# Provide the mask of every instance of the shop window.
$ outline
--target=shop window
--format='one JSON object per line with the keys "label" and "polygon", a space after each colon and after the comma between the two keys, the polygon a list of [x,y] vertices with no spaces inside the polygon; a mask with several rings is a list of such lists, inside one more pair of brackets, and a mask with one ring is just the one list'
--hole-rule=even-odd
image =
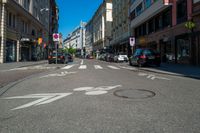
{"label": "shop window", "polygon": [[190,62],[190,44],[188,39],[184,38],[182,39],[177,39],[177,62],[183,64],[189,64]]}

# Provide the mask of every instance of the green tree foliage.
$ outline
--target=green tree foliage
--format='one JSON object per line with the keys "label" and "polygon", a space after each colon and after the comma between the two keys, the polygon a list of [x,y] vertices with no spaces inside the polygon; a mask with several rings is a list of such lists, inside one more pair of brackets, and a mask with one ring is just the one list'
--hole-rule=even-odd
{"label": "green tree foliage", "polygon": [[64,48],[63,51],[65,53],[75,54],[76,53],[76,49],[75,49],[71,47],[69,48]]}

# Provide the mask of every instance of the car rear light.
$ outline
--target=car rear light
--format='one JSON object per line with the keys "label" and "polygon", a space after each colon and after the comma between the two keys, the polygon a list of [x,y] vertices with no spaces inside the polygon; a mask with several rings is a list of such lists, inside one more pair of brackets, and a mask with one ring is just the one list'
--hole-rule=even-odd
{"label": "car rear light", "polygon": [[146,59],[146,55],[142,55],[138,58],[145,59]]}
{"label": "car rear light", "polygon": [[64,59],[64,56],[60,56],[61,59]]}
{"label": "car rear light", "polygon": [[49,59],[53,58],[51,57],[53,56],[48,56]]}

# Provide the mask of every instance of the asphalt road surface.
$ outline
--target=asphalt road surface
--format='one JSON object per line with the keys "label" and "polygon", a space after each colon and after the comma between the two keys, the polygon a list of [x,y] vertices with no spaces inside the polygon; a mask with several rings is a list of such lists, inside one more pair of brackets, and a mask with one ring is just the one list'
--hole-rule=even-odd
{"label": "asphalt road surface", "polygon": [[[117,63],[110,63],[93,60],[82,60],[78,59],[73,63],[63,66],[61,64],[60,69],[51,69],[47,71],[43,69],[39,71],[43,71],[32,76],[11,86],[5,86],[7,90],[4,94],[0,96],[0,132],[3,133],[198,133],[200,129],[200,81],[195,79],[172,76],[141,71],[133,71],[130,69],[121,68]],[[29,69],[19,70],[14,69],[13,72],[30,71]],[[42,67],[52,67],[46,64]]]}

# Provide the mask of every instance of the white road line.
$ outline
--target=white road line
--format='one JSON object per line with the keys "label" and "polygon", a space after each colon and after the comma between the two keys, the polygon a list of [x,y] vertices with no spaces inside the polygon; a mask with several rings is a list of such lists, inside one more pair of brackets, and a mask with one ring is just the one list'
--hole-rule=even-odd
{"label": "white road line", "polygon": [[108,67],[112,69],[119,70],[120,68],[113,66],[108,65]]}
{"label": "white road line", "polygon": [[86,65],[82,65],[78,68],[81,69],[86,69],[88,67]]}
{"label": "white road line", "polygon": [[95,69],[104,69],[99,65],[94,65]]}
{"label": "white road line", "polygon": [[137,69],[133,67],[125,67],[121,66],[123,67],[119,67],[124,69],[136,71]]}
{"label": "white road line", "polygon": [[75,65],[68,65],[62,68],[60,69],[69,69],[73,67]]}
{"label": "white road line", "polygon": [[81,61],[81,65],[83,65],[84,61],[82,59]]}
{"label": "white road line", "polygon": [[62,98],[68,96],[72,94],[73,93],[66,93],[64,94],[60,94],[60,96],[57,96],[53,98],[47,100],[43,102],[41,102],[37,104],[36,105],[36,106],[39,105],[47,104]]}
{"label": "white road line", "polygon": [[41,102],[49,99],[55,96],[47,96],[43,98],[37,100],[24,105],[17,107],[13,109],[10,110],[16,110],[26,108],[37,104]]}

